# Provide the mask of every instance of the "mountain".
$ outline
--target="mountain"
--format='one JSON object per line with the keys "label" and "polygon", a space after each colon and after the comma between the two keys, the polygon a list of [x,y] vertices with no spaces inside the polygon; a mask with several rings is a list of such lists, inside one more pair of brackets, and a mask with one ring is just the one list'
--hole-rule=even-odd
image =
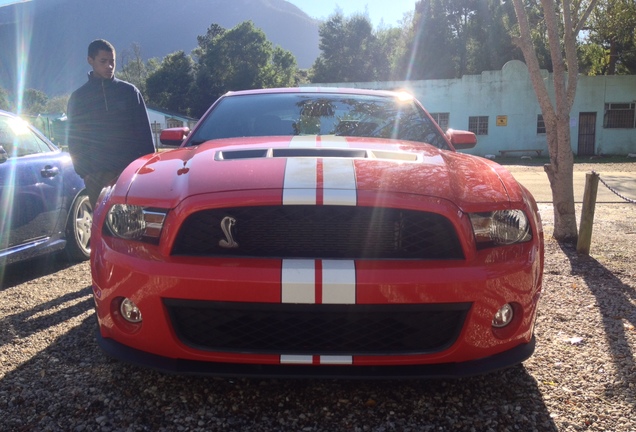
{"label": "mountain", "polygon": [[117,50],[119,61],[124,50],[130,50],[133,43],[139,44],[144,60],[155,57],[160,58],[179,49],[189,54],[197,45],[197,36],[205,34],[209,26],[214,23],[228,29],[244,21],[250,20],[265,33],[272,43],[292,52],[301,68],[309,68],[319,54],[318,22],[285,0],[76,0],[34,0],[0,8],[0,86],[13,93],[18,80],[18,68],[25,68],[25,88],[33,88],[43,91],[50,97],[69,93],[85,82],[90,67],[86,62],[88,44],[97,37],[109,40]]}

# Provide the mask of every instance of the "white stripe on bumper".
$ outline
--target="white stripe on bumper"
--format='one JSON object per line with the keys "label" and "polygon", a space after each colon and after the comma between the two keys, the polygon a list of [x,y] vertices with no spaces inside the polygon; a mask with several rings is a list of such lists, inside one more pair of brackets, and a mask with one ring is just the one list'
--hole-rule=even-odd
{"label": "white stripe on bumper", "polygon": [[356,282],[355,265],[354,261],[344,260],[326,260],[322,262],[322,304],[356,304]]}
{"label": "white stripe on bumper", "polygon": [[[281,291],[281,303],[310,304],[356,304],[356,279],[355,262],[351,260],[330,260],[318,261],[322,267],[320,275],[320,281],[316,281],[316,261],[304,259],[284,259],[282,263]],[[317,292],[319,300],[317,300]]]}
{"label": "white stripe on bumper", "polygon": [[[318,363],[322,365],[350,365],[354,362],[352,356],[318,356]],[[280,355],[280,364],[313,364],[314,356],[308,355]]]}
{"label": "white stripe on bumper", "polygon": [[282,288],[281,303],[315,304],[316,300],[315,295],[316,291],[315,286],[316,281],[315,268],[315,260],[304,260],[284,259],[282,265]]}

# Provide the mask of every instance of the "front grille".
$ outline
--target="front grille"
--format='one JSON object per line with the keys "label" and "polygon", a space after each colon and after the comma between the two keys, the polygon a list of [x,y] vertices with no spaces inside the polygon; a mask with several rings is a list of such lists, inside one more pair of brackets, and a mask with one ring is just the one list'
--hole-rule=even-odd
{"label": "front grille", "polygon": [[[463,259],[463,253],[455,229],[448,219],[438,214],[398,209],[349,206],[258,206],[204,210],[191,215],[185,220],[179,232],[172,251],[173,255],[262,257],[277,258],[356,259],[360,258],[377,259]],[[230,216],[235,222],[231,229],[232,237],[239,246],[234,248],[224,248],[219,243],[229,238],[222,228],[222,221]]]}
{"label": "front grille", "polygon": [[224,352],[235,352],[259,354],[292,354],[371,355],[410,354],[438,352],[451,346],[458,337],[471,303],[462,303],[427,305],[317,305],[208,302],[186,300],[164,299],[174,329],[181,342],[197,349]]}

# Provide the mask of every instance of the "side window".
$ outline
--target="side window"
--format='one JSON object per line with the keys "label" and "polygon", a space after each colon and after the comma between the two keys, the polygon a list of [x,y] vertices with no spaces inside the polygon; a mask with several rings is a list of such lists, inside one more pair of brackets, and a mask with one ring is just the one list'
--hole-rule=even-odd
{"label": "side window", "polygon": [[538,114],[537,119],[537,134],[546,134],[546,129],[544,120],[542,114]]}
{"label": "side window", "polygon": [[34,153],[44,153],[52,151],[51,147],[44,141],[38,136],[30,132],[31,133],[29,133],[33,140],[32,144],[33,146]]}
{"label": "side window", "polygon": [[48,152],[52,150],[47,144],[29,129],[26,123],[19,119],[4,117],[0,117],[0,144],[9,157],[20,157],[35,154]]}
{"label": "side window", "polygon": [[174,118],[170,118],[166,120],[166,127],[168,128],[172,128],[183,127],[183,121]]}
{"label": "side window", "polygon": [[468,130],[478,135],[488,135],[488,116],[470,116],[469,121]]}
{"label": "side window", "polygon": [[430,114],[443,131],[444,131],[448,130],[449,126],[449,117],[450,113],[430,113]]}
{"label": "side window", "polygon": [[636,128],[636,103],[605,103],[605,111],[603,127],[606,128]]}
{"label": "side window", "polygon": [[11,157],[13,150],[13,143],[15,135],[9,125],[8,118],[0,117],[0,146],[2,146],[3,150],[7,153],[8,157]]}

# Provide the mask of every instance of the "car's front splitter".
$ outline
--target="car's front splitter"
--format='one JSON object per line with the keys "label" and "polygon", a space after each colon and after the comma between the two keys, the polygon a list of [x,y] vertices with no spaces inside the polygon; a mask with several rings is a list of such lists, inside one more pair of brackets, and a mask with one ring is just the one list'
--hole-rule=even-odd
{"label": "car's front splitter", "polygon": [[533,354],[535,347],[534,335],[529,343],[519,345],[507,351],[485,358],[458,363],[452,363],[394,366],[324,366],[286,365],[261,365],[209,362],[167,358],[131,348],[112,339],[102,337],[98,329],[96,336],[98,344],[109,356],[121,361],[171,374],[186,375],[199,375],[256,378],[260,377],[281,378],[364,379],[409,379],[458,378],[489,373],[521,363]]}

